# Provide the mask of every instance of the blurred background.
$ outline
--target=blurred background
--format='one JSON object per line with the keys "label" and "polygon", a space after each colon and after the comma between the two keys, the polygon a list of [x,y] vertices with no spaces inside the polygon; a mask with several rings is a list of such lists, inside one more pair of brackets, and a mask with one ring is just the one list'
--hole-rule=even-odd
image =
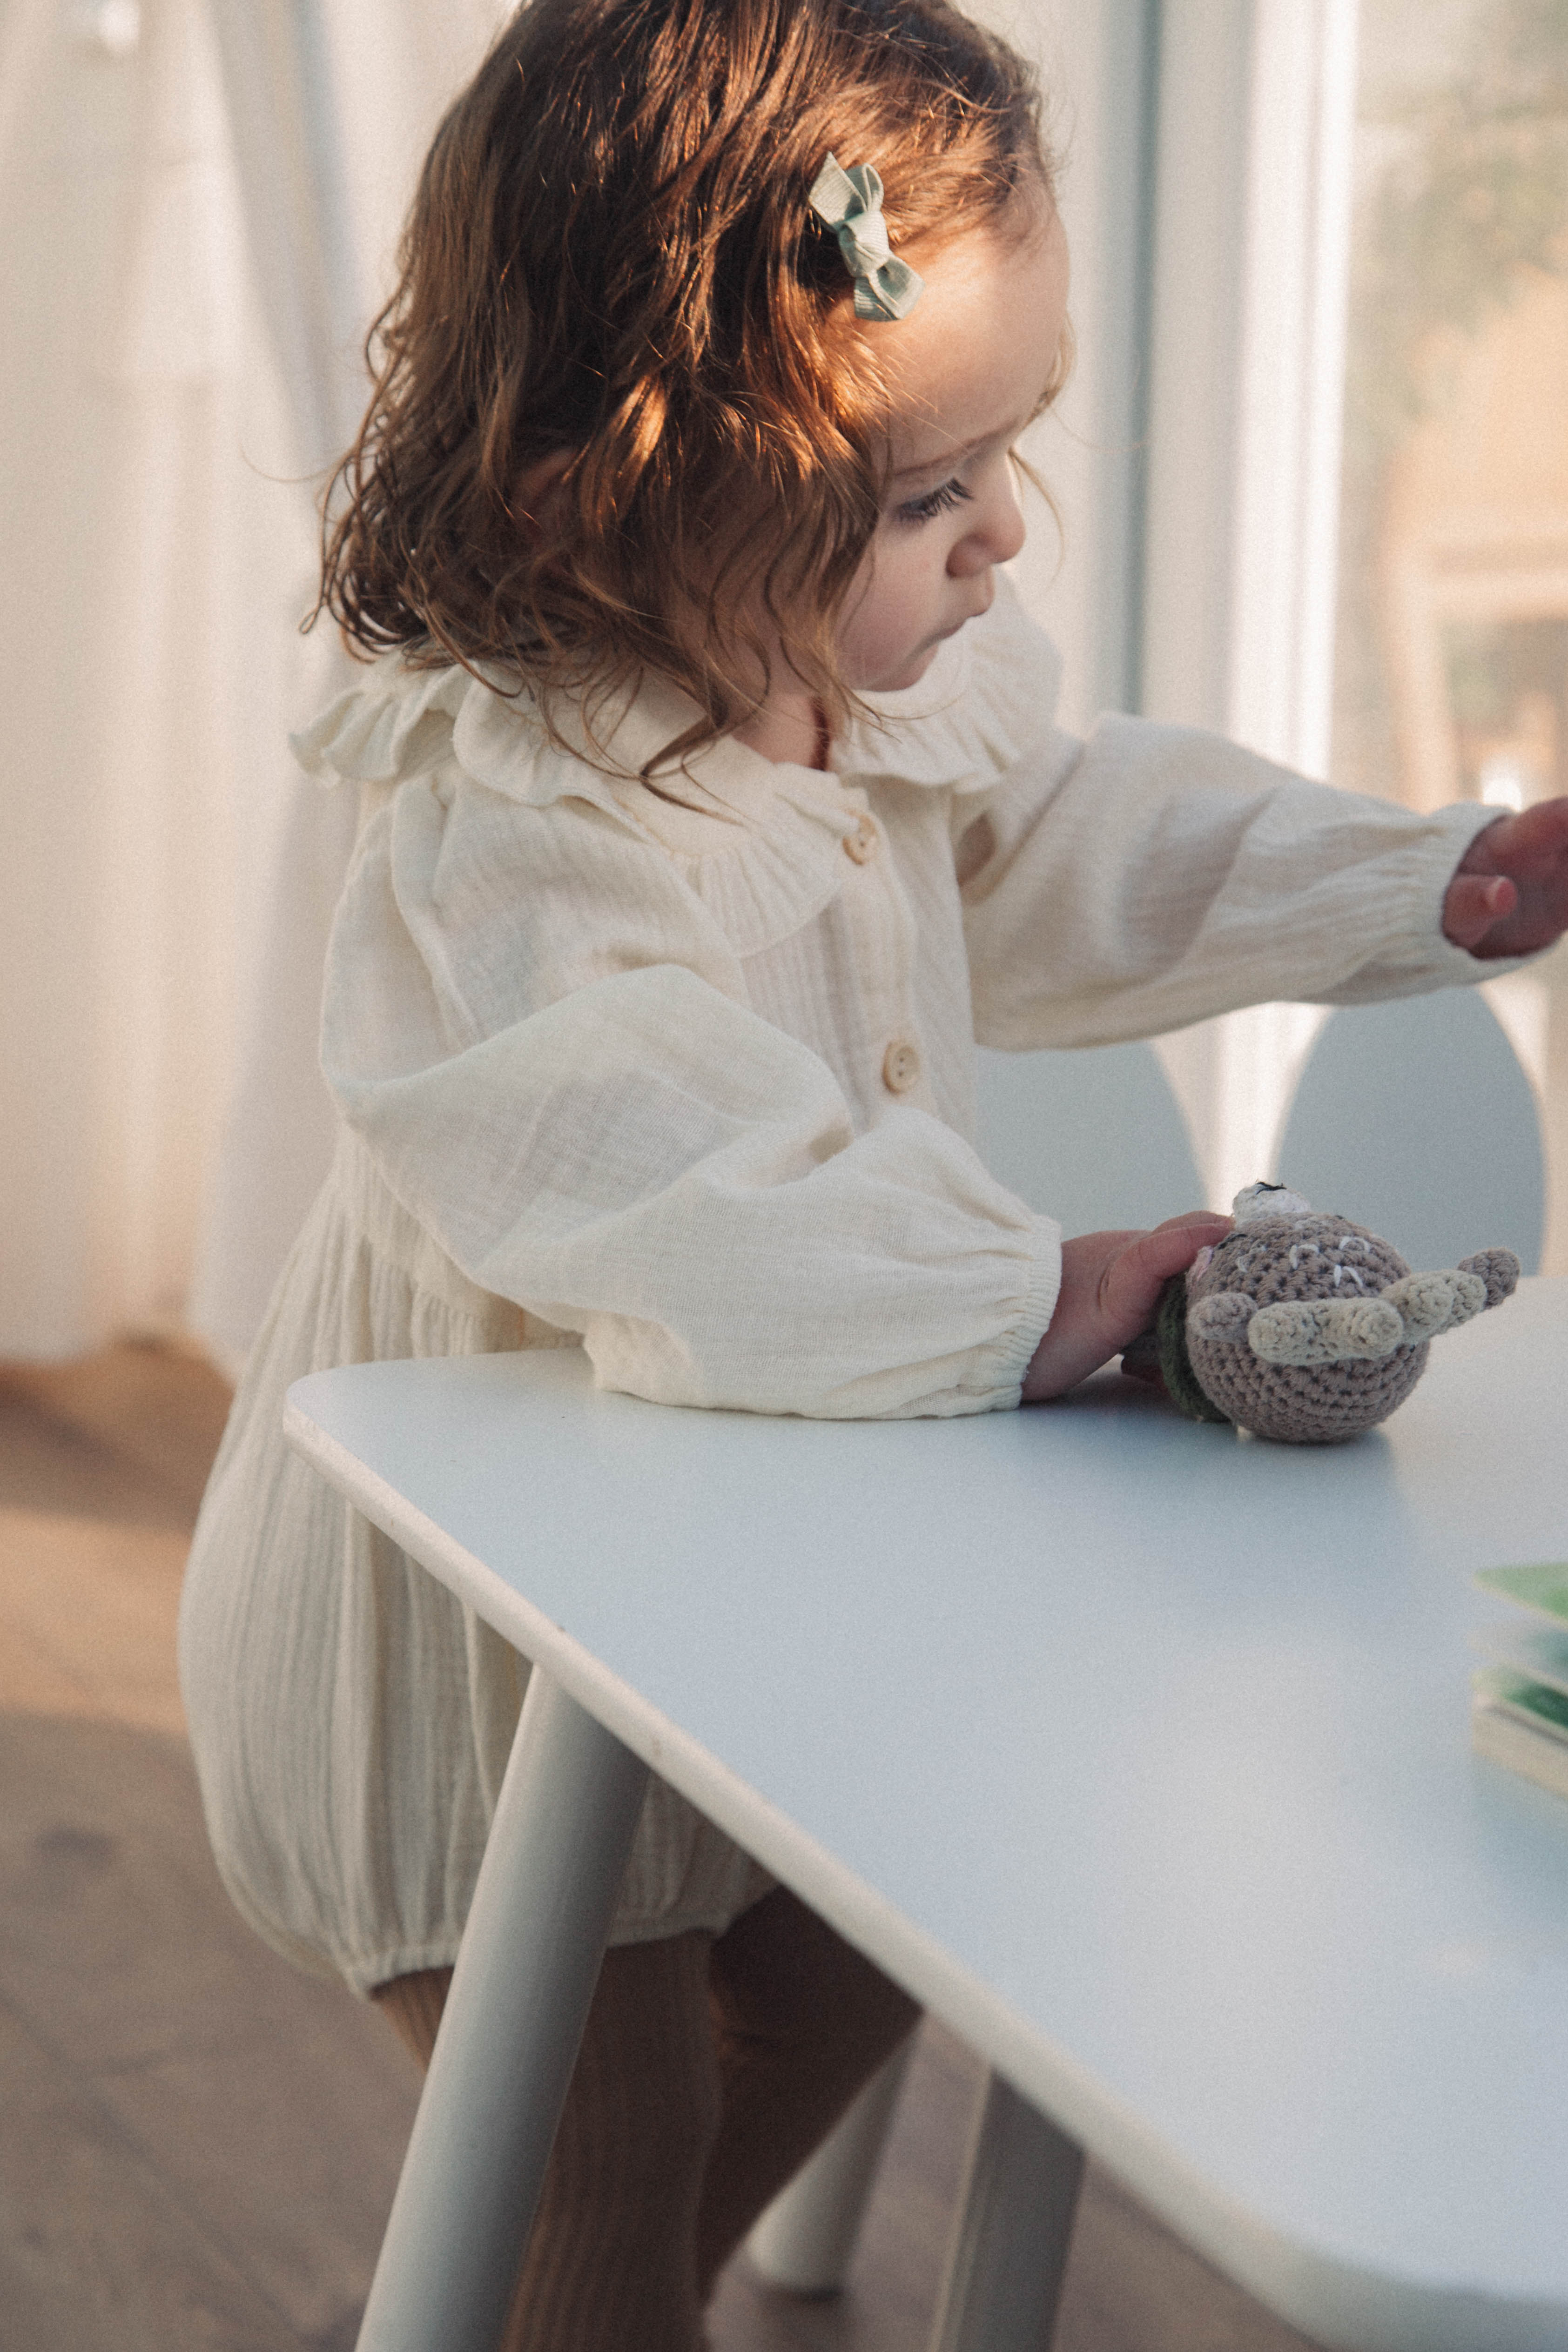
{"label": "blurred background", "polygon": [[[1514,811],[1568,791],[1568,8],[1562,0],[1361,0],[1331,773],[1336,782],[1426,809],[1467,797]],[[1563,947],[1490,992],[1538,1092],[1546,1132],[1550,1188],[1543,1271],[1568,1271],[1568,957]]]}
{"label": "blurred background", "polygon": [[[0,2341],[26,2352],[351,2346],[416,2091],[392,2036],[343,1992],[292,1976],[231,1914],[207,1860],[173,1668],[173,1623],[185,1542],[236,1374],[330,1150],[331,1114],[314,1062],[322,953],[355,810],[298,774],[286,739],[354,675],[327,630],[300,633],[314,593],[318,494],[363,404],[363,334],[391,283],[398,227],[429,132],[498,22],[496,0],[0,0]],[[1511,810],[1568,789],[1568,0],[976,0],[1046,70],[1073,256],[1078,373],[1028,451],[1057,493],[1062,531],[1039,509],[1017,582],[1065,650],[1068,724],[1111,707],[1218,727],[1274,757],[1419,809],[1465,798]],[[717,2347],[919,2343],[972,2084],[962,2051],[928,2038],[863,2258],[866,2297],[806,2323],[728,2288]],[[1290,2352],[1293,2337],[1095,2177],[1076,2244],[1060,2338],[1065,2352]],[[1159,1041],[1213,1202],[1272,1168],[1282,1115],[1321,1021],[1313,1008],[1268,1006]],[[1533,1087],[1548,1152],[1544,1271],[1568,1272],[1568,951],[1485,988]]]}

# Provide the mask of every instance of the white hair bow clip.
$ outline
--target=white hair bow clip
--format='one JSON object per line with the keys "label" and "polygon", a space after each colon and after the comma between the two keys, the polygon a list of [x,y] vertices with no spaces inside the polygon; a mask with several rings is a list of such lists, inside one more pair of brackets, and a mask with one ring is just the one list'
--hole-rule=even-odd
{"label": "white hair bow clip", "polygon": [[810,209],[837,235],[841,253],[855,282],[854,310],[862,320],[900,320],[909,313],[923,290],[924,281],[909,265],[892,255],[882,211],[883,186],[878,172],[868,164],[843,169],[830,152],[809,193]]}

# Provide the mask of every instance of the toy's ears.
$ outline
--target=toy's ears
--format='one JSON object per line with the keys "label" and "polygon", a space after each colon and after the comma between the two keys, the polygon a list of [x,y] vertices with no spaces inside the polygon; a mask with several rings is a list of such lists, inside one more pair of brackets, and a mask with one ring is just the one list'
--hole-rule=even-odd
{"label": "toy's ears", "polygon": [[1521,1268],[1520,1260],[1512,1251],[1499,1247],[1485,1250],[1462,1259],[1458,1269],[1460,1273],[1479,1276],[1485,1286],[1485,1307],[1495,1307],[1513,1293],[1521,1277]]}

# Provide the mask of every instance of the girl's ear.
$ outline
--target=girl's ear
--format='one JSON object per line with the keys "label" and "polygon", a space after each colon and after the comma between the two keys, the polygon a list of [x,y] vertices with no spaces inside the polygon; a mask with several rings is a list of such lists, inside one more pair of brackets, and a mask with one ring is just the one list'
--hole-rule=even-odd
{"label": "girl's ear", "polygon": [[563,499],[562,479],[580,454],[576,449],[565,448],[552,452],[524,469],[518,478],[513,502],[513,512],[520,523],[537,531],[546,530],[556,521]]}

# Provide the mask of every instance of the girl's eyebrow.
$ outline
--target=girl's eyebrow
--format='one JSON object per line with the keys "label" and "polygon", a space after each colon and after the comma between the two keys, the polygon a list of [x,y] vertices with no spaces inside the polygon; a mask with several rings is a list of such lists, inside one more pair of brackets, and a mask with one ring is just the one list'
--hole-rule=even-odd
{"label": "girl's eyebrow", "polygon": [[889,478],[894,482],[935,470],[949,470],[962,464],[968,456],[985,444],[1000,439],[1012,440],[1034,416],[1032,409],[1027,415],[981,433],[945,453],[940,453],[916,464],[894,470]]}
{"label": "girl's eyebrow", "polygon": [[896,481],[934,470],[946,470],[962,463],[965,457],[984,442],[997,436],[993,434],[983,434],[944,454],[939,454],[914,465],[895,470],[890,478]]}

